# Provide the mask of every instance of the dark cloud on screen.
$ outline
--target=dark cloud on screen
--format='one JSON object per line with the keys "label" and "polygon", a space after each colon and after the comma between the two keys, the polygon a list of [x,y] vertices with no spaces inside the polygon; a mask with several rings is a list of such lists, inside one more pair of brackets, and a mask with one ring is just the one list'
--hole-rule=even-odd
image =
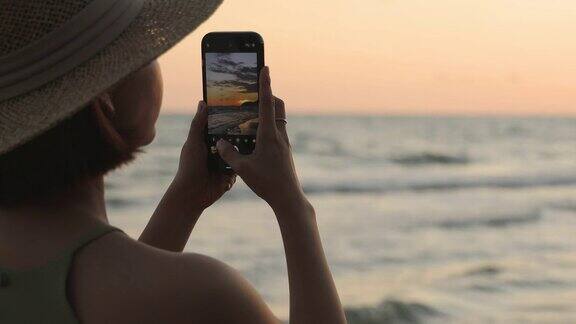
{"label": "dark cloud on screen", "polygon": [[249,93],[256,92],[258,91],[258,87],[256,83],[254,82],[246,82],[239,80],[224,80],[222,81],[215,81],[214,80],[213,85],[220,87],[230,87],[239,88],[241,93]]}
{"label": "dark cloud on screen", "polygon": [[221,53],[216,56],[216,62],[210,62],[207,69],[212,72],[226,74],[230,76],[230,80],[213,81],[212,84],[219,87],[230,87],[237,88],[240,93],[250,93],[258,91],[257,81],[257,67],[255,66],[247,65],[243,62],[231,60],[231,54]]}

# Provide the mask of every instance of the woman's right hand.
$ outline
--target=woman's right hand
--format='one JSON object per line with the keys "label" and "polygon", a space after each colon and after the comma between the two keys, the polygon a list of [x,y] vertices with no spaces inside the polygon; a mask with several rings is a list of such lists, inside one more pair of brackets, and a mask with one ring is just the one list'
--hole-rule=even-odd
{"label": "woman's right hand", "polygon": [[297,177],[284,122],[275,120],[285,118],[284,102],[271,94],[269,70],[266,66],[260,73],[259,106],[260,113],[256,147],[251,155],[241,155],[230,143],[220,140],[217,145],[220,155],[237,173],[254,192],[269,203],[276,215],[282,235],[285,250],[290,292],[290,323],[347,323],[323,250],[314,210],[305,197]]}
{"label": "woman's right hand", "polygon": [[264,67],[260,72],[259,97],[259,123],[255,150],[250,155],[242,155],[228,142],[224,140],[218,141],[217,148],[220,155],[256,194],[266,201],[273,209],[286,208],[307,203],[296,173],[286,130],[285,118],[286,118],[284,102],[280,99],[273,96],[271,88],[271,81],[268,67]]}

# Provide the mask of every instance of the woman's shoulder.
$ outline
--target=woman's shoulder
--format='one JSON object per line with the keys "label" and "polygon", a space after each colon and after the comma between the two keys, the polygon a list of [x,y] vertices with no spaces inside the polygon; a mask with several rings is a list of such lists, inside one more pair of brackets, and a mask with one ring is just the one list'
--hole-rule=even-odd
{"label": "woman's shoulder", "polygon": [[70,272],[69,283],[70,300],[82,322],[109,323],[153,323],[166,322],[175,323],[207,320],[214,322],[214,316],[224,319],[230,316],[230,321],[248,306],[250,317],[254,316],[255,323],[269,323],[257,318],[268,318],[271,314],[261,307],[265,305],[252,286],[236,271],[222,262],[210,257],[200,254],[168,252],[146,245],[120,233],[111,233],[88,246],[78,253]]}

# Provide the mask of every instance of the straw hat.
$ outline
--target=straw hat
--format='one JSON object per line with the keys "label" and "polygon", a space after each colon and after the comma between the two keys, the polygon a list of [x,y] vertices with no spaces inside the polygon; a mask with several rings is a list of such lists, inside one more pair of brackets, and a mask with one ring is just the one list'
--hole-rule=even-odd
{"label": "straw hat", "polygon": [[144,66],[169,49],[209,17],[219,5],[222,0],[2,0],[0,4],[0,155],[22,144],[45,131],[79,110],[98,95],[131,73]]}

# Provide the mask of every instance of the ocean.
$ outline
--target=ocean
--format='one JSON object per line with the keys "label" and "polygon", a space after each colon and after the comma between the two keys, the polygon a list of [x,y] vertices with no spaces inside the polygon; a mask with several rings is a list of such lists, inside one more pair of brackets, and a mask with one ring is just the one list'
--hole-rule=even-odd
{"label": "ocean", "polygon": [[[350,323],[576,323],[576,118],[503,118],[362,116],[295,116],[289,118],[289,133],[301,182],[316,210],[325,250]],[[277,315],[288,318],[288,282],[280,233],[270,208],[239,181],[231,191],[204,213],[193,232],[185,251],[202,253],[221,259],[239,270],[254,284]],[[135,162],[108,176],[106,186],[110,221],[137,238],[175,173],[181,149],[192,115],[163,115],[159,120],[156,139]]]}

